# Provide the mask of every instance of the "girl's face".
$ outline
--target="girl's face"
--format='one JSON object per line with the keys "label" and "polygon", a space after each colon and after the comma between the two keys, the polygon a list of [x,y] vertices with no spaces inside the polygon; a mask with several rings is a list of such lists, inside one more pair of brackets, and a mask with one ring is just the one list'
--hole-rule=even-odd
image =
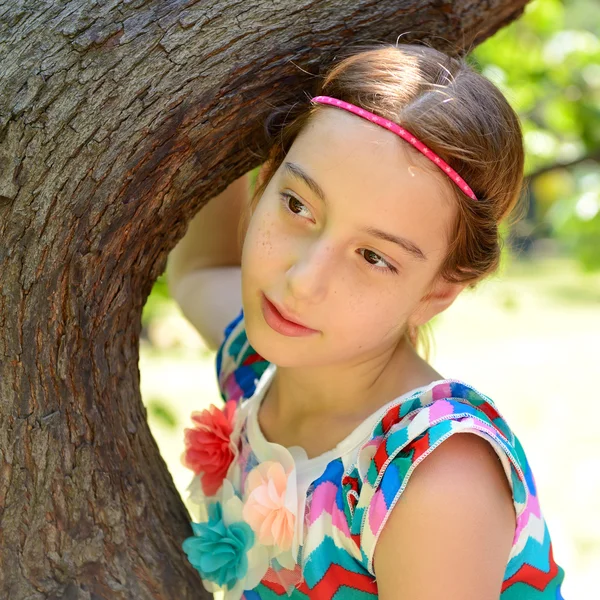
{"label": "girl's face", "polygon": [[[246,330],[250,343],[259,354],[280,366],[311,366],[338,363],[353,363],[391,352],[402,338],[407,324],[421,325],[450,305],[463,287],[435,278],[448,249],[448,231],[456,211],[443,174],[424,157],[391,132],[345,111],[323,106],[296,139],[286,157],[262,195],[249,222],[242,253],[242,294]],[[290,337],[272,329],[262,313],[263,295],[317,333],[308,336]]]}

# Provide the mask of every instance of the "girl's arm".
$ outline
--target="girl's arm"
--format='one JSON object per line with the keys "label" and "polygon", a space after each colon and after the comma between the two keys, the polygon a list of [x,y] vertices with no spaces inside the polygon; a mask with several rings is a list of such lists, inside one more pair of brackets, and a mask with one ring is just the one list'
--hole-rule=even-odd
{"label": "girl's arm", "polygon": [[378,597],[382,600],[440,600],[498,600],[516,528],[516,519],[511,490],[505,474],[496,454],[488,442],[473,434],[456,434],[443,441],[414,471],[407,486],[384,526],[376,546],[373,562],[378,588]]}
{"label": "girl's arm", "polygon": [[172,296],[179,305],[184,315],[199,332],[208,346],[214,350],[218,349],[225,328],[240,311],[242,306],[241,291],[241,249],[238,243],[238,223],[244,207],[249,199],[250,176],[246,174],[231,184],[220,194],[209,201],[192,219],[184,236],[169,255],[166,270],[167,285]]}
{"label": "girl's arm", "polygon": [[246,174],[233,182],[220,194],[210,200],[192,219],[184,236],[169,254],[166,274],[169,280],[175,282],[193,270],[225,266],[239,266],[241,262],[241,249],[238,244],[237,228],[241,213],[248,200],[250,184],[250,174]]}

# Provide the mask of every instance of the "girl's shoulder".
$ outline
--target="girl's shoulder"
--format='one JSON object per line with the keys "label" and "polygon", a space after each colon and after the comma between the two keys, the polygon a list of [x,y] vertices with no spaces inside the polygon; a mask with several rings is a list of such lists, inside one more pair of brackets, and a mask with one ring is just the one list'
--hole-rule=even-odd
{"label": "girl's shoulder", "polygon": [[407,459],[403,464],[412,469],[447,438],[456,433],[469,432],[480,436],[491,442],[508,474],[512,463],[516,473],[524,474],[527,462],[518,439],[491,399],[476,388],[460,380],[444,379],[436,381],[390,403],[380,413],[372,428],[369,438],[359,450],[356,460],[356,475],[362,486],[374,488],[379,485],[384,474],[390,466],[399,467],[392,461],[400,454]]}
{"label": "girl's shoulder", "polygon": [[[424,389],[420,388],[412,395],[388,406],[375,423],[369,438],[359,449],[354,469],[344,476],[344,485],[350,497],[349,504],[354,524],[367,518],[366,513],[376,511],[389,510],[405,487],[414,469],[445,440],[457,433],[474,433],[491,443],[502,464],[518,501],[524,502],[527,494],[526,484],[530,474],[529,466],[519,441],[491,399],[471,385],[461,381],[448,379],[434,382]],[[371,528],[374,538],[368,542],[374,544],[380,532],[380,527]],[[380,519],[384,515],[379,515],[372,523]]]}
{"label": "girl's shoulder", "polygon": [[241,309],[237,316],[228,324],[224,331],[224,337],[216,353],[216,374],[220,393],[223,401],[234,400],[238,403],[241,398],[247,398],[252,395],[261,376],[271,363],[258,354],[250,344],[246,334],[243,309]]}
{"label": "girl's shoulder", "polygon": [[521,443],[492,400],[473,386],[459,380],[440,380],[398,403],[392,403],[375,424],[369,439],[359,450],[355,465],[345,473],[342,482],[345,511],[352,537],[361,550],[367,570],[374,575],[373,561],[376,544],[390,513],[408,484],[414,471],[425,458],[446,440],[458,433],[471,433],[479,436],[490,444],[501,463],[511,489],[516,518],[516,529],[506,574],[505,587],[518,582],[529,584],[541,573],[547,575],[553,571],[553,586],[562,576],[562,571],[553,561],[551,544],[547,527],[541,512],[533,474]]}
{"label": "girl's shoulder", "polygon": [[362,483],[374,486],[393,458],[400,453],[410,455],[410,464],[415,466],[443,441],[455,433],[470,432],[485,438],[492,443],[507,472],[510,464],[524,477],[527,461],[518,439],[492,400],[482,392],[465,382],[454,379],[443,379],[418,389],[411,395],[389,404],[375,423],[369,439],[359,452],[357,460],[358,473]]}
{"label": "girl's shoulder", "polygon": [[[519,454],[519,441],[491,398],[470,384],[456,379],[442,379],[416,390],[411,396],[389,404],[373,428],[370,443],[375,444],[379,442],[380,459],[389,456],[410,444],[415,451],[414,460],[416,461],[450,435],[465,430],[492,438],[502,447],[500,454],[504,454],[505,450]],[[525,456],[515,456],[516,462]]]}

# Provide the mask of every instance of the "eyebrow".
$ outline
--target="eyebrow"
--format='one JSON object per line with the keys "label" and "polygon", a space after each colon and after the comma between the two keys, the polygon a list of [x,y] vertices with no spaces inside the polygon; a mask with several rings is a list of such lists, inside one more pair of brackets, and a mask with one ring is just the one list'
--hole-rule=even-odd
{"label": "eyebrow", "polygon": [[[427,259],[425,255],[417,245],[405,238],[394,235],[373,227],[367,227],[360,230],[374,237],[396,244],[413,256],[419,260],[426,261]],[[327,205],[327,200],[324,192],[320,185],[298,165],[294,163],[285,161],[283,165],[285,173],[304,182],[323,203]]]}
{"label": "eyebrow", "polygon": [[291,162],[284,162],[284,168],[285,172],[294,177],[301,180],[326,204],[327,202],[324,192],[320,186],[315,180],[302,170],[300,166]]}

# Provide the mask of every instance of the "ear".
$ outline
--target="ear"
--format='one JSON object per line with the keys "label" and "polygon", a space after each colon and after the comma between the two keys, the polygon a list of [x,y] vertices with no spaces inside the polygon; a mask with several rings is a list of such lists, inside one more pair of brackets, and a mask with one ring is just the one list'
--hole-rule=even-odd
{"label": "ear", "polygon": [[409,326],[419,326],[425,324],[435,316],[448,308],[465,288],[468,283],[457,283],[449,282],[439,276],[430,290],[426,295],[422,297],[417,307],[408,320]]}

